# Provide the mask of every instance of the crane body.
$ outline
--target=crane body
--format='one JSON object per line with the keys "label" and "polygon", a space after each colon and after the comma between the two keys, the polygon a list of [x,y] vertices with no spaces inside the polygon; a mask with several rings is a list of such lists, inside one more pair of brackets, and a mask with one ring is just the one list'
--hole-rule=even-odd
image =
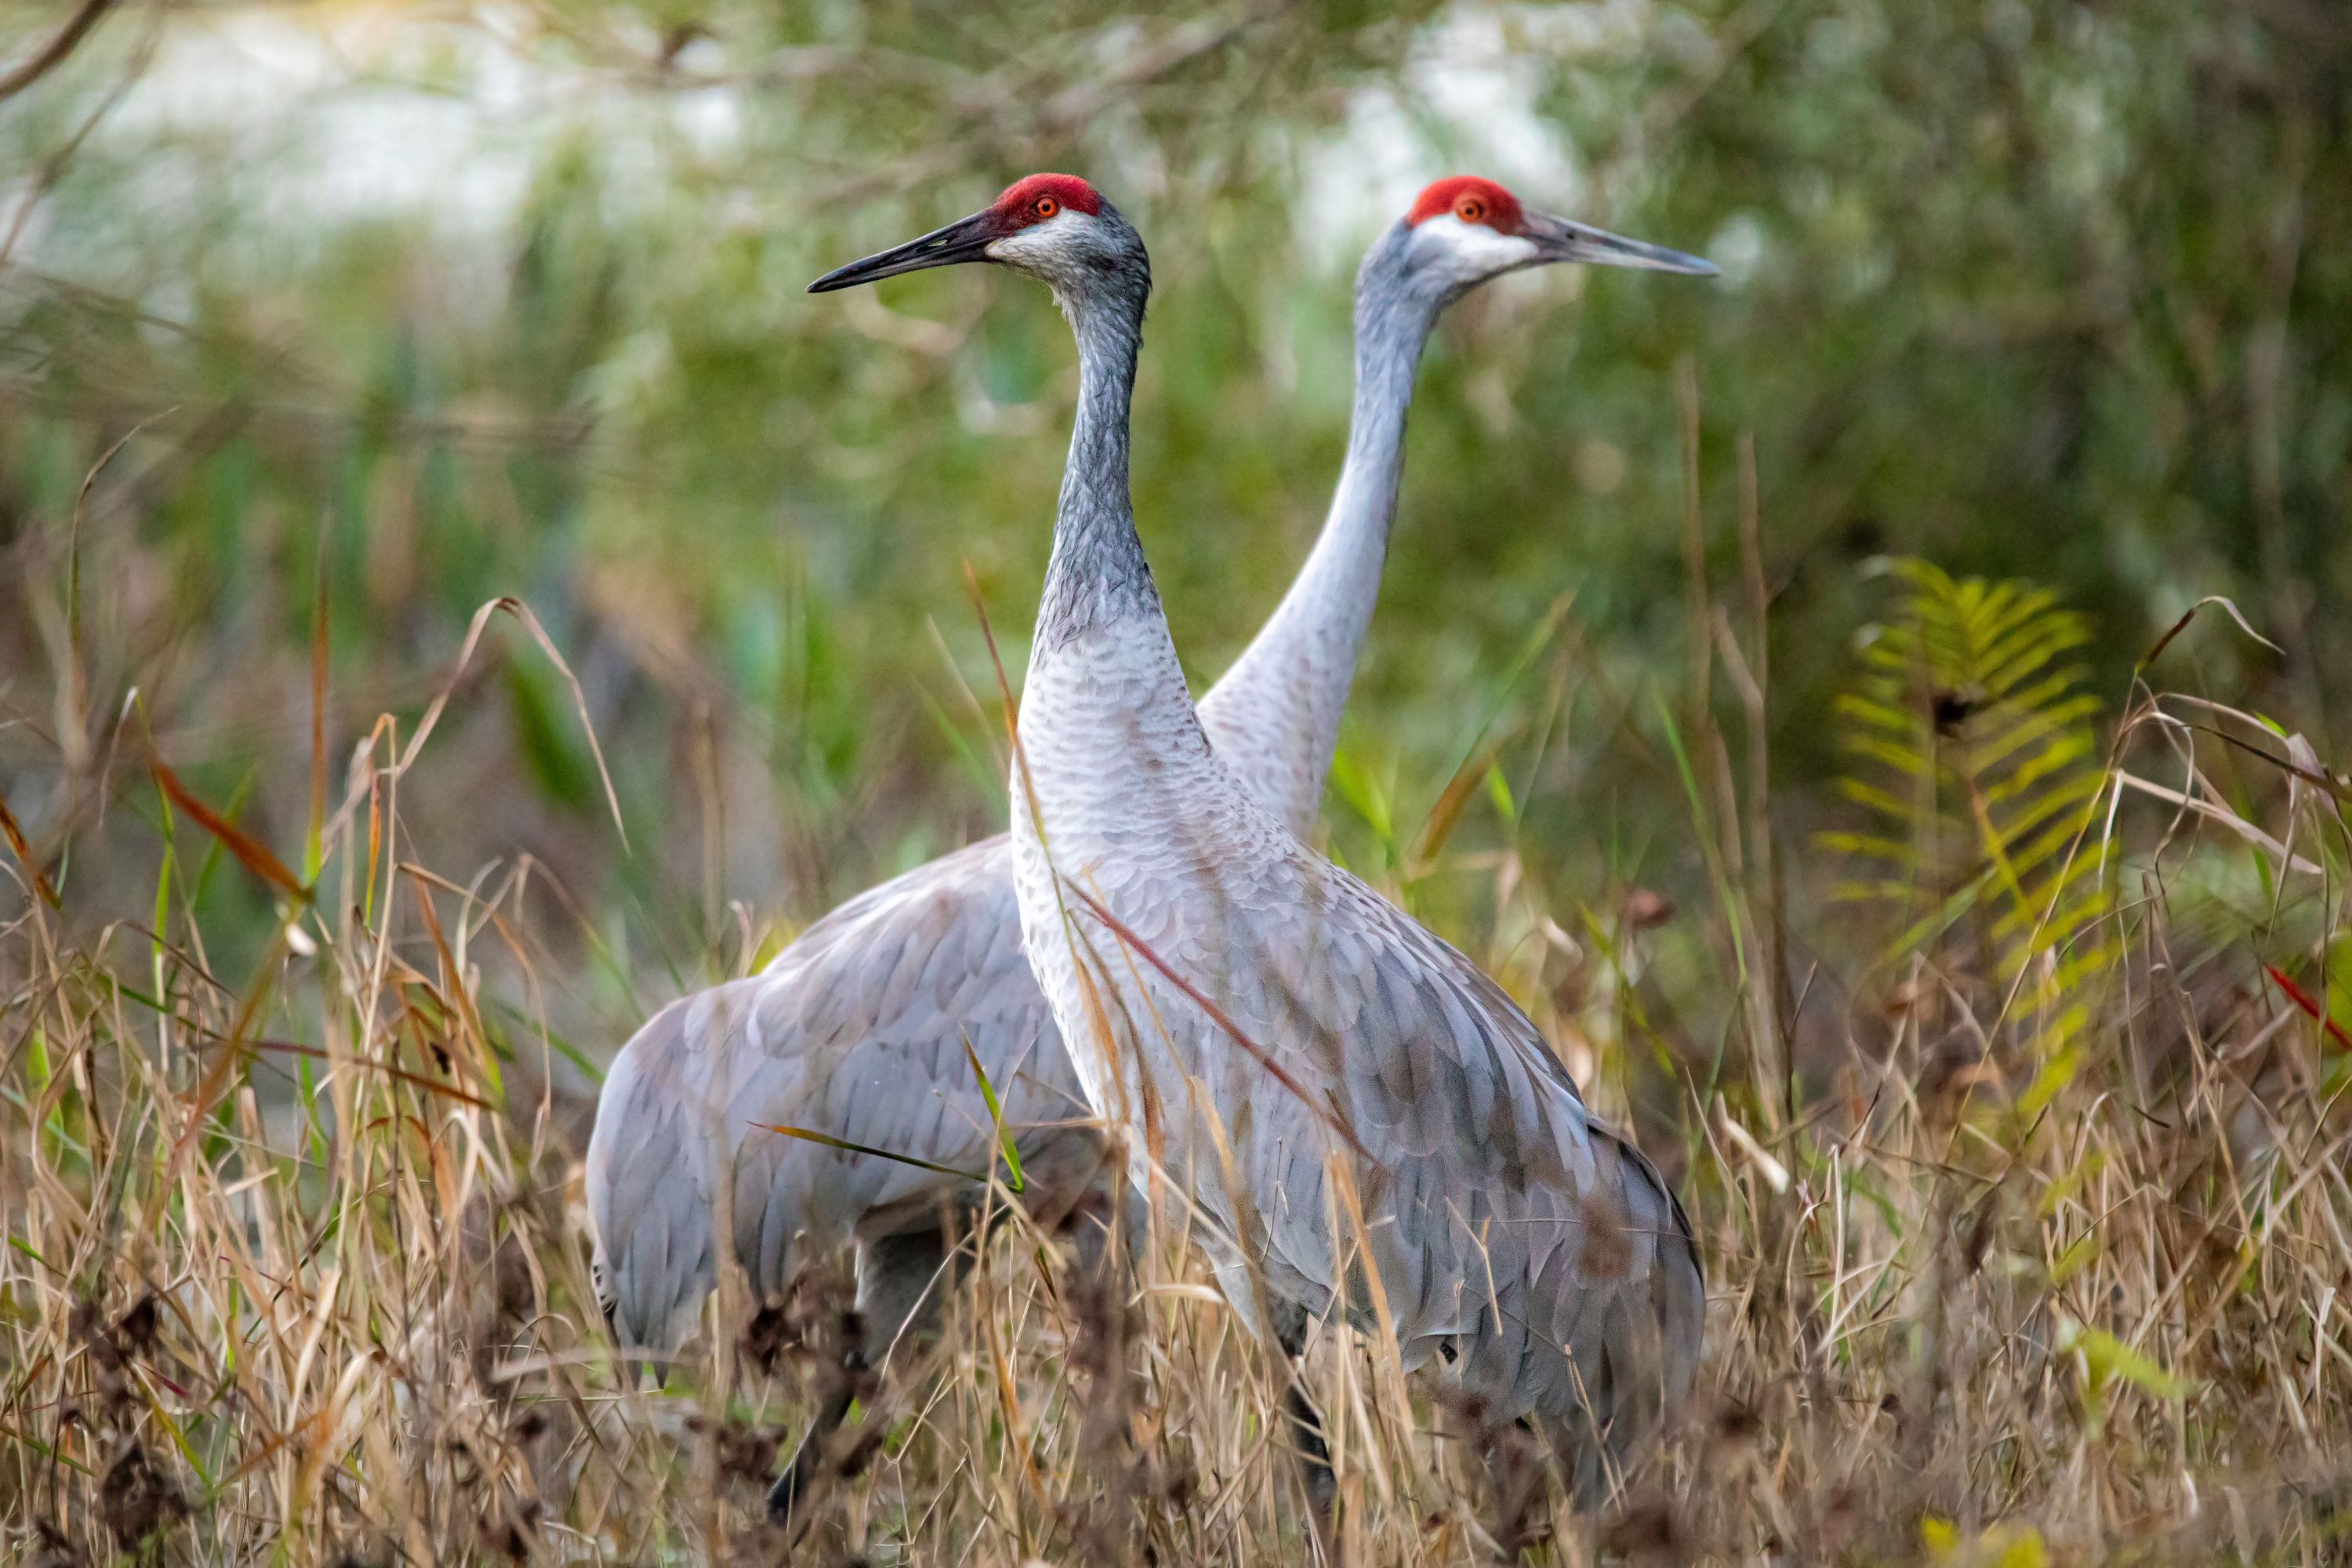
{"label": "crane body", "polygon": [[[657,1014],[618,1053],[602,1092],[587,1163],[599,1290],[625,1344],[671,1351],[687,1339],[716,1282],[719,1171],[727,1170],[737,1253],[755,1297],[781,1290],[804,1258],[829,1247],[939,1229],[939,1211],[977,1196],[969,1180],[775,1135],[767,1127],[792,1124],[964,1172],[986,1170],[994,1153],[992,1120],[964,1049],[967,1042],[998,1091],[1027,1185],[1026,1205],[1049,1221],[1074,1209],[1100,1175],[1103,1143],[1045,1002],[1021,954],[1010,838],[999,834],[875,887],[814,922],[756,975],[682,998]],[[1313,823],[1355,665],[1368,632],[1399,486],[1412,374],[1435,313],[1396,309],[1371,272],[1376,251],[1358,285],[1356,395],[1348,457],[1327,518],[1306,563],[1265,626],[1200,703],[1201,722],[1269,809],[1304,834]],[[884,1349],[905,1318],[872,1310],[881,1293],[905,1293],[862,1266],[859,1306]],[[945,1237],[929,1254],[908,1240],[894,1255],[930,1277],[944,1256]]]}
{"label": "crane body", "polygon": [[[1044,996],[1020,951],[1012,840],[1001,834],[878,885],[813,923],[757,974],[679,999],[651,1018],[617,1055],[601,1095],[585,1169],[598,1291],[624,1345],[671,1352],[689,1336],[716,1282],[725,1229],[754,1299],[772,1299],[808,1260],[845,1243],[855,1247],[863,1357],[877,1363],[944,1269],[953,1241],[944,1220],[979,1196],[968,1178],[779,1135],[767,1129],[787,1124],[961,1172],[984,1172],[998,1156],[991,1113],[971,1064],[976,1059],[995,1089],[1025,1178],[1024,1205],[1046,1225],[1100,1203],[1106,1143]],[[1265,808],[1302,836],[1311,830],[1355,667],[1368,632],[1397,501],[1415,365],[1449,296],[1439,299],[1395,286],[1406,256],[1393,231],[1367,256],[1355,288],[1355,390],[1347,460],[1310,555],[1265,627],[1199,704],[1199,723]]]}
{"label": "crane body", "polygon": [[[1125,1139],[1137,1184],[1173,1183],[1202,1215],[1204,1244],[1228,1300],[1267,1337],[1294,1351],[1305,1319],[1329,1318],[1393,1335],[1408,1369],[1437,1363],[1496,1420],[1534,1419],[1559,1446],[1580,1500],[1598,1498],[1688,1386],[1700,1344],[1705,1297],[1694,1236],[1671,1191],[1636,1148],[1591,1114],[1533,1025],[1475,964],[1303,843],[1216,753],[1190,699],[1133,519],[1128,487],[1128,417],[1150,270],[1139,237],[1084,183],[1034,175],[982,214],[820,280],[833,286],[959,260],[990,260],[1032,273],[1051,287],[1078,341],[1081,391],[1019,719],[1012,834],[1024,952],[1059,1025],[1087,1100]],[[1706,264],[1519,208],[1500,188],[1468,181],[1390,237],[1414,264],[1401,285],[1440,303],[1483,277],[1549,256],[1704,273]]]}

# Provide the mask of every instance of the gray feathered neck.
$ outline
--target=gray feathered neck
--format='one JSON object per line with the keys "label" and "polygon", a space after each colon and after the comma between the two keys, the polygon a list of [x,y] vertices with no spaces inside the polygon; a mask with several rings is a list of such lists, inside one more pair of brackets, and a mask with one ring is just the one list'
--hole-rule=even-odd
{"label": "gray feathered neck", "polygon": [[1143,321],[1151,281],[1148,253],[1139,235],[1107,201],[1097,216],[1112,225],[1113,244],[1088,257],[1066,277],[1048,279],[1077,341],[1080,387],[1070,449],[1061,489],[1053,546],[1034,638],[1039,652],[1056,648],[1091,627],[1133,615],[1160,615],[1160,600],[1134,525],[1129,476],[1130,407]]}

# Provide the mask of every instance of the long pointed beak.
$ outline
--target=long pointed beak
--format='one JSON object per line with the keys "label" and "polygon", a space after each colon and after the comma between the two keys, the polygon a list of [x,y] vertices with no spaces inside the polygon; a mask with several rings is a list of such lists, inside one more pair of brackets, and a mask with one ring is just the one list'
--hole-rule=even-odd
{"label": "long pointed beak", "polygon": [[1538,243],[1542,261],[1614,266],[1706,277],[1720,276],[1718,268],[1701,258],[1614,234],[1551,215],[1529,211],[1522,216],[1522,231]]}
{"label": "long pointed beak", "polygon": [[987,260],[986,247],[1001,236],[992,210],[982,211],[923,236],[832,270],[808,285],[808,293],[834,291],[920,269]]}

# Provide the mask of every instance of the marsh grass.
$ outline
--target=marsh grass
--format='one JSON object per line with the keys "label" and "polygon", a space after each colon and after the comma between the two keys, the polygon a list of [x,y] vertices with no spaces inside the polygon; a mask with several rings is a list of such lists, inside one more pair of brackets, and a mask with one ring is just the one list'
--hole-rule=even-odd
{"label": "marsh grass", "polygon": [[[1510,853],[1446,856],[1465,791],[1448,786],[1390,879],[1401,898],[1451,882],[1496,910],[1476,942],[1611,1113],[1635,1116],[1700,1227],[1711,1292],[1706,1366],[1675,1440],[1597,1520],[1573,1520],[1533,1442],[1473,1442],[1476,1415],[1411,1389],[1360,1339],[1320,1331],[1307,1363],[1339,1479],[1337,1540],[1314,1542],[1283,1406],[1285,1381],[1185,1258],[1177,1214],[1128,1291],[1024,1220],[1000,1168],[938,1342],[901,1343],[882,1373],[844,1383],[848,1281],[829,1260],[781,1302],[754,1303],[730,1279],[699,1341],[654,1383],[615,1354],[592,1304],[578,1181],[584,1055],[548,1027],[548,998],[611,955],[547,935],[583,925],[528,858],[446,878],[415,858],[434,835],[402,808],[441,700],[409,731],[386,716],[333,778],[314,737],[306,843],[281,856],[163,764],[112,775],[161,830],[150,900],[85,909],[65,851],[8,834],[12,910],[0,938],[0,1153],[8,1247],[0,1259],[0,1487],[19,1562],[341,1564],[462,1562],[1274,1563],[1334,1551],[1354,1563],[2315,1563],[2345,1560],[2352,1270],[2340,972],[2344,784],[2301,740],[2263,721],[2138,682],[2098,739],[2063,853],[2096,866],[2096,917],[2048,937],[1990,899],[1923,935],[1912,910],[1811,904],[1752,731],[1726,735],[1706,700],[1656,710],[1713,898],[1684,912],[1635,887],[1591,907],[1549,899]],[[790,1541],[763,1522],[763,1491],[811,1409],[855,1398]],[[1692,683],[1720,673],[1752,718],[1764,703],[1759,595],[1745,633],[1700,599]],[[238,876],[271,912],[259,944],[208,931],[191,887]],[[1673,935],[1715,956],[1712,995],[1679,994],[1649,952]],[[125,832],[123,803],[75,831]],[[1718,1044],[1694,1040],[1684,1018],[1722,1019]]]}

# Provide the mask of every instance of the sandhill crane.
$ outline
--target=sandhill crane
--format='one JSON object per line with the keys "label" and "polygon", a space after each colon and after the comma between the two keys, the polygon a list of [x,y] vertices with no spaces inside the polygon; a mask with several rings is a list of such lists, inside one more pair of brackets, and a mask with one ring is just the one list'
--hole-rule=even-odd
{"label": "sandhill crane", "polygon": [[[1009,841],[1002,836],[927,865],[856,898],[810,927],[758,976],[699,993],[666,1008],[625,1047],[607,1078],[589,1152],[587,1183],[600,1290],[624,1342],[667,1351],[685,1339],[715,1282],[714,1216],[724,1203],[753,1293],[771,1296],[812,1253],[856,1240],[863,1359],[877,1363],[930,1288],[949,1247],[940,1213],[972,1201],[971,1184],[929,1169],[786,1140],[761,1128],[793,1124],[959,1170],[984,1169],[992,1159],[990,1114],[963,1052],[967,1040],[1002,1097],[1004,1126],[1014,1131],[1033,1212],[1049,1222],[1077,1201],[1099,1171],[1103,1150],[1046,1005],[1020,954]],[[1346,463],[1323,528],[1307,563],[1266,626],[1200,707],[1215,748],[1260,799],[1301,834],[1311,825],[1356,658],[1369,626],[1395,500],[1414,363],[1445,302],[1401,285],[1416,255],[1398,240],[1433,210],[1451,210],[1468,187],[1451,180],[1430,187],[1366,259],[1356,286],[1356,405]],[[1507,255],[1481,275],[1475,257],[1490,249],[1475,224],[1424,231],[1422,240],[1462,247],[1470,283],[1524,263]],[[822,1413],[810,1432],[817,1439],[840,1419],[840,1409]],[[805,1442],[786,1479],[805,1470],[818,1450]]]}
{"label": "sandhill crane", "polygon": [[[814,288],[837,288],[929,267],[988,260],[1046,281],[1078,340],[1081,392],[1019,718],[1012,833],[1024,951],[1051,1006],[1090,1105],[1126,1137],[1138,1186],[1162,1172],[1195,1203],[1223,1294],[1256,1329],[1296,1355],[1311,1320],[1335,1313],[1365,1331],[1390,1327],[1408,1371],[1438,1360],[1496,1422],[1533,1417],[1560,1449],[1580,1501],[1594,1501],[1689,1384],[1699,1351],[1705,1293],[1694,1238],[1673,1193],[1639,1150],[1594,1118],[1530,1021],[1474,963],[1301,842],[1214,750],[1190,698],[1133,520],[1128,484],[1129,407],[1150,275],[1140,237],[1090,185],[1068,176],[1032,176],[982,213],[826,276]],[[1393,289],[1429,312],[1486,276],[1546,260],[1581,260],[1709,275],[1706,262],[1525,209],[1498,185],[1465,179],[1432,187],[1388,238]],[[1350,1183],[1363,1224],[1343,1222],[1340,1181]]]}

